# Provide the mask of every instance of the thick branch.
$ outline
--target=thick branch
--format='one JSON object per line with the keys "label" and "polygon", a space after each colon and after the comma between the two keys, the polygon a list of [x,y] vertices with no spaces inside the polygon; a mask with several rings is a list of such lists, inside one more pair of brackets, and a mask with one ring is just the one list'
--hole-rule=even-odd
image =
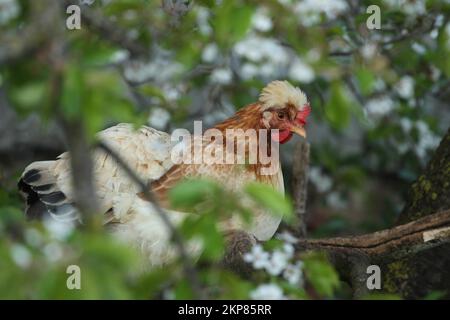
{"label": "thick branch", "polygon": [[406,224],[369,234],[358,236],[342,237],[323,239],[300,239],[297,245],[297,249],[302,250],[309,249],[318,250],[323,250],[337,254],[343,254],[348,256],[364,254],[370,257],[372,261],[380,259],[386,260],[401,258],[439,245],[445,243],[450,242],[450,210],[438,213],[414,221]]}

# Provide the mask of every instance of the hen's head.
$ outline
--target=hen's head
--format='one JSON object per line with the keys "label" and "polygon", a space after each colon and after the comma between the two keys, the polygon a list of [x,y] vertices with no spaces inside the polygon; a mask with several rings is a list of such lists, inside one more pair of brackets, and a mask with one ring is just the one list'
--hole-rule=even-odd
{"label": "hen's head", "polygon": [[266,86],[262,91],[259,98],[260,111],[262,115],[261,119],[263,127],[270,129],[279,129],[278,135],[273,135],[273,139],[281,143],[288,142],[294,133],[306,138],[305,124],[311,109],[306,96],[299,88],[292,86],[288,81],[273,81]]}

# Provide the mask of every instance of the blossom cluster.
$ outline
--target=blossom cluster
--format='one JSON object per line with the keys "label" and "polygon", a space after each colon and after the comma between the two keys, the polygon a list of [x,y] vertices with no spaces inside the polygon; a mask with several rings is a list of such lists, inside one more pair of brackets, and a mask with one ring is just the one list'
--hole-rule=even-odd
{"label": "blossom cluster", "polygon": [[[291,285],[301,287],[303,284],[303,262],[299,260],[294,261],[294,248],[293,244],[298,240],[290,234],[286,232],[277,236],[278,238],[284,240],[282,247],[274,250],[271,252],[267,251],[259,244],[254,245],[250,252],[246,253],[243,258],[247,263],[251,264],[254,269],[264,271],[271,276],[280,276]],[[265,283],[267,284],[262,284],[250,293],[250,297],[253,299],[284,299],[283,290],[275,283]]]}
{"label": "blossom cluster", "polygon": [[20,8],[19,3],[15,0],[0,0],[0,26],[5,25],[10,21],[18,16],[20,12]]}

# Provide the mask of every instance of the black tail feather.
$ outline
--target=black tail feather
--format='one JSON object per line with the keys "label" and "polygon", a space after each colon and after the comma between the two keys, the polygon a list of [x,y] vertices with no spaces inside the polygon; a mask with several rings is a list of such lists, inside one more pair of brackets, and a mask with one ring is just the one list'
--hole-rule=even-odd
{"label": "black tail feather", "polygon": [[18,188],[26,198],[27,207],[26,210],[26,215],[28,219],[40,219],[48,215],[52,215],[61,218],[61,219],[75,217],[77,216],[75,205],[69,202],[65,194],[57,188],[57,185],[51,180],[55,180],[52,177],[36,168],[31,168],[24,173],[18,184]]}

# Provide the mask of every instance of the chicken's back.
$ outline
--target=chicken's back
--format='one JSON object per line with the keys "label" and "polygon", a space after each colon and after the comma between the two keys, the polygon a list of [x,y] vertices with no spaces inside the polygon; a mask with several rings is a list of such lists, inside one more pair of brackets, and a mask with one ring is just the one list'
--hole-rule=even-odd
{"label": "chicken's back", "polygon": [[[31,163],[24,171],[18,183],[19,188],[26,197],[27,203],[27,217],[34,218],[49,214],[58,220],[72,220],[78,217],[72,185],[72,177],[70,167],[70,158],[69,153],[64,153],[53,161],[40,161]],[[145,181],[150,182],[159,178],[173,165],[170,155],[172,145],[168,134],[148,127],[142,127],[135,131],[130,124],[120,124],[102,131],[98,135],[100,139],[118,153],[127,164]],[[92,155],[94,175],[94,182],[100,204],[100,212],[105,215],[106,222],[111,219],[118,220],[125,219],[128,208],[136,198],[138,189],[112,157],[101,150],[95,150]]]}

